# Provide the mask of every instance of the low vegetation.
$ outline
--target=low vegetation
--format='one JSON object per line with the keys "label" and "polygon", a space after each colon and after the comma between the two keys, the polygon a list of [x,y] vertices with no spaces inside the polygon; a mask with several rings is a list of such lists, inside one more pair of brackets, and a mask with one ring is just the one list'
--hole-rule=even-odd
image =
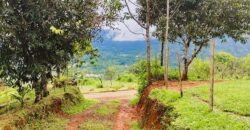
{"label": "low vegetation", "polygon": [[[63,88],[50,89],[50,96],[44,98],[41,102],[37,104],[33,104],[33,100],[31,100],[35,95],[31,91],[27,96],[25,102],[25,106],[21,110],[18,102],[14,102],[5,108],[0,109],[1,110],[0,123],[0,129],[6,128],[17,129],[39,129],[44,128],[53,130],[54,129],[64,129],[67,125],[68,120],[56,114],[64,111],[67,113],[73,114],[81,112],[96,102],[84,99],[82,95],[77,88],[72,87],[68,87],[65,92]],[[5,98],[0,98],[0,102],[6,103]],[[15,92],[15,89],[11,89],[7,92],[11,93]],[[6,94],[8,96],[4,97],[7,98],[12,95]]]}
{"label": "low vegetation", "polygon": [[159,102],[168,106],[170,105],[174,107],[174,113],[177,113],[177,117],[172,121],[169,127],[171,129],[205,129],[218,130],[225,129],[229,130],[244,129],[250,129],[249,106],[249,97],[247,93],[249,86],[250,81],[226,81],[215,86],[215,96],[214,94],[215,102],[215,112],[210,112],[207,102],[209,93],[208,86],[203,86],[191,89],[192,90],[186,90],[183,98],[178,97],[178,92],[173,92],[169,90],[161,90],[157,89],[152,91],[150,95],[150,98],[158,100]]}

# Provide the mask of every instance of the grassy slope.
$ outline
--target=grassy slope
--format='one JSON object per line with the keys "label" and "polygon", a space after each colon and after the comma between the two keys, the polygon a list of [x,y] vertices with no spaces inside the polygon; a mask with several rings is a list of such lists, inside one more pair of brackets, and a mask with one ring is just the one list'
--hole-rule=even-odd
{"label": "grassy slope", "polygon": [[[223,129],[228,130],[243,130],[250,129],[250,119],[237,115],[227,113],[222,111],[226,109],[236,112],[243,113],[249,113],[249,100],[246,103],[246,99],[249,99],[249,95],[250,94],[245,93],[250,89],[250,81],[230,81],[228,82],[221,83],[215,86],[215,104],[218,106],[213,113],[209,112],[209,108],[207,104],[194,97],[193,94],[200,96],[205,99],[208,99],[208,86],[204,87],[194,88],[190,90],[184,91],[184,98],[176,98],[177,92],[172,91],[168,90],[155,90],[151,93],[150,97],[158,100],[164,104],[174,106],[175,108],[174,112],[178,114],[178,116],[175,121],[172,122],[171,128],[176,129],[188,129],[186,128],[194,129],[219,130]],[[236,99],[237,103],[234,103]]]}
{"label": "grassy slope", "polygon": [[[229,82],[220,83],[215,85],[214,96],[215,96],[214,101],[215,105],[222,110],[231,111],[244,115],[250,115],[250,107],[248,107],[246,106],[250,106],[250,96],[249,92],[250,88],[250,81],[227,81]],[[208,86],[201,86],[203,87],[196,88],[189,91],[187,92],[193,94],[194,94],[208,101],[209,99],[209,91]]]}
{"label": "grassy slope", "polygon": [[[14,102],[11,106],[14,108],[11,110],[3,109],[1,110],[3,114],[0,114],[0,130],[6,125],[10,123],[12,120],[16,120],[17,118],[21,118],[25,119],[28,113],[33,112],[33,111],[39,114],[44,114],[45,118],[38,119],[31,117],[31,119],[27,121],[25,126],[22,127],[22,129],[48,129],[46,130],[64,129],[68,123],[68,119],[64,118],[52,113],[49,114],[47,118],[43,112],[39,113],[39,110],[43,111],[44,106],[51,104],[52,100],[58,98],[63,99],[64,97],[64,93],[65,93],[63,89],[51,89],[50,92],[50,96],[46,98],[44,98],[41,102],[37,104],[33,104],[33,102],[34,96],[33,92],[29,93],[27,96],[26,104],[24,108],[20,108],[20,104],[18,102]],[[80,99],[80,101],[75,104],[71,102],[63,101],[62,108],[65,113],[70,114],[76,114],[82,112],[96,103],[96,101],[84,99],[82,95],[77,89],[72,87],[68,87],[66,90],[67,93],[72,93],[75,97]],[[5,103],[9,102],[7,101],[12,101],[10,97],[10,93],[15,93],[14,89],[7,89],[7,90],[0,93],[5,93],[5,96],[2,95],[0,98],[0,102]],[[8,100],[5,99],[7,98]]]}

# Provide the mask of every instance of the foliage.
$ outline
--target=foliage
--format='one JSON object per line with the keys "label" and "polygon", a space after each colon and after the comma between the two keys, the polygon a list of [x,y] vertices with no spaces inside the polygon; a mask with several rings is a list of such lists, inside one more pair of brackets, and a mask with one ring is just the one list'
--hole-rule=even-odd
{"label": "foliage", "polygon": [[133,82],[137,81],[137,77],[133,74],[129,73],[123,73],[125,74],[118,75],[117,81],[128,82]]}
{"label": "foliage", "polygon": [[21,90],[17,90],[18,94],[13,94],[11,95],[13,99],[17,100],[21,105],[22,109],[24,106],[25,100],[25,96],[31,91],[29,87],[25,87],[23,88],[19,89]]}
{"label": "foliage", "polygon": [[[250,78],[249,73],[249,56],[238,58],[229,53],[223,52],[219,52],[215,54],[215,78],[219,80],[232,79],[248,79]],[[198,58],[199,59],[194,60],[190,67],[189,79],[194,80],[207,80],[209,79],[210,71],[210,61],[208,60],[202,60]]]}
{"label": "foliage", "polygon": [[151,69],[153,69],[151,71],[152,75],[152,79],[158,80],[162,80],[164,77],[164,70],[162,66],[161,66],[158,58],[157,57],[153,59],[152,62],[151,67],[152,65]]}
{"label": "foliage", "polygon": [[36,103],[43,97],[48,95],[47,88],[48,80],[53,77],[52,72],[58,69],[65,69],[70,61],[81,65],[83,61],[81,57],[84,55],[89,55],[91,61],[97,57],[97,50],[93,48],[91,42],[97,37],[102,25],[111,26],[112,21],[116,20],[117,11],[121,10],[121,6],[117,0],[106,1],[102,3],[96,0],[78,1],[44,0],[31,1],[27,0],[3,0],[0,4],[1,7],[0,14],[0,77],[2,77],[12,86],[22,88],[22,84],[30,83],[36,92]]}
{"label": "foliage", "polygon": [[112,80],[114,79],[116,72],[114,67],[111,66],[106,68],[105,75],[106,79],[110,80],[111,84],[111,88],[112,86]]}
{"label": "foliage", "polygon": [[[53,115],[53,111],[56,111],[54,110],[61,107],[61,106],[57,104],[58,105],[53,104],[56,103],[61,102],[63,107],[70,107],[75,104],[79,101],[83,99],[82,95],[79,91],[78,89],[72,87],[68,87],[66,94],[62,88],[57,88],[50,91],[51,94],[43,100],[36,104],[31,103],[34,101],[30,100],[27,100],[26,105],[22,108],[16,105],[14,109],[12,110],[6,111],[3,113],[1,113],[0,120],[0,129],[5,126],[9,126],[14,129],[21,129],[28,128],[26,129],[40,128],[40,126],[43,126],[49,129],[53,129],[57,126],[58,128],[65,127],[65,126],[67,122],[68,121],[59,119]],[[35,96],[33,92],[32,96],[31,94],[27,94],[27,98],[32,98]],[[70,100],[64,95],[71,95],[71,99]],[[54,125],[56,126],[47,126],[48,124]],[[66,123],[64,124],[59,124],[61,123]],[[21,122],[26,122],[24,123]]]}
{"label": "foliage", "polygon": [[[184,55],[183,62],[184,66],[183,75],[183,80],[187,80],[187,77],[189,66],[201,51],[204,47],[208,46],[209,41],[214,38],[219,38],[225,40],[226,36],[232,38],[236,41],[239,41],[243,43],[247,41],[245,34],[249,34],[250,26],[250,14],[248,13],[250,9],[250,1],[234,0],[216,0],[218,1],[210,0],[188,0],[184,1],[180,0],[171,0],[170,3],[170,30],[171,30],[168,38],[171,42],[180,43],[183,45]],[[156,26],[157,28],[156,36],[161,40],[163,39],[165,33],[166,19],[166,1],[157,0],[152,1],[152,18],[150,22],[151,24]],[[137,7],[137,11],[139,15],[139,19],[144,23],[146,22],[146,2],[143,0],[137,0],[140,6]],[[190,54],[192,46],[195,46],[191,54]]]}
{"label": "foliage", "polygon": [[202,80],[208,80],[210,76],[210,62],[208,60],[202,61],[202,60],[198,58],[194,60],[190,67],[189,79]]}

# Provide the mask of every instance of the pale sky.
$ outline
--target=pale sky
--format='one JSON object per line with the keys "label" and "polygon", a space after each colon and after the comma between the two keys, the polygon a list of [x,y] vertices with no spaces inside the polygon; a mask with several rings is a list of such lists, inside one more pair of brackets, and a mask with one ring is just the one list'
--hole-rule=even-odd
{"label": "pale sky", "polygon": [[[137,34],[131,33],[123,23],[119,22],[116,23],[116,27],[120,30],[110,30],[108,36],[110,39],[111,37],[113,41],[141,41],[145,40],[145,36],[141,35],[144,34],[145,34],[145,30],[138,25],[134,20],[130,19],[131,20],[126,20],[125,23],[129,28],[132,31],[138,33],[143,33],[141,34]],[[136,9],[135,5],[134,5],[127,0],[129,6],[132,13],[135,14]],[[121,15],[125,12],[127,12],[127,8],[126,7],[121,11]],[[129,0],[135,3],[137,1],[135,0]],[[154,28],[151,28],[151,32],[153,32]],[[124,0],[122,0],[123,2],[124,4]]]}

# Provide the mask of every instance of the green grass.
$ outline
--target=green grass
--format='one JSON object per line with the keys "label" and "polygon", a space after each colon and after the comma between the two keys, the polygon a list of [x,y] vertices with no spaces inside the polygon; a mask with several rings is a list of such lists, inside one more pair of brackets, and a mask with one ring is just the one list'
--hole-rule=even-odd
{"label": "green grass", "polygon": [[[68,87],[65,93],[63,89],[51,89],[50,91],[50,95],[38,103],[34,105],[34,93],[32,92],[26,96],[31,100],[27,100],[25,105],[24,108],[20,108],[20,107],[19,103],[15,103],[10,107],[14,107],[10,110],[6,109],[1,109],[2,114],[0,113],[0,129],[4,129],[2,128],[1,127],[8,126],[10,125],[13,129],[17,129],[15,125],[17,120],[23,120],[28,122],[25,125],[19,124],[18,127],[20,126],[23,129],[44,129],[42,128],[51,129],[60,129],[64,127],[67,123],[67,120],[56,117],[51,113],[53,109],[51,106],[55,100],[62,100],[63,106],[66,104],[65,107],[70,107],[74,108],[74,112],[79,109],[75,109],[77,108],[81,108],[82,106],[81,107],[77,106],[78,107],[70,106],[75,103],[71,102],[74,101],[83,100],[83,96],[82,95],[77,88],[72,87]],[[64,94],[69,93],[73,96],[72,101],[70,100],[65,100],[64,98]],[[88,103],[85,104],[89,104],[89,101]],[[55,126],[50,126],[53,125]]]}
{"label": "green grass", "polygon": [[[215,84],[214,91],[214,102],[216,106],[217,107],[225,111],[230,111],[241,114],[242,115],[246,115],[250,116],[250,96],[249,92],[250,88],[250,81],[246,81],[248,80],[244,81],[228,81],[221,83]],[[201,87],[192,89],[187,92],[195,95],[203,99],[208,101],[209,99],[209,86],[203,86]]]}
{"label": "green grass", "polygon": [[113,128],[109,127],[111,126],[109,125],[113,123],[105,121],[101,121],[93,120],[95,121],[91,120],[89,120],[85,122],[81,125],[80,125],[79,129],[82,130],[110,130]]}
{"label": "green grass", "polygon": [[96,113],[98,113],[98,114],[106,116],[109,115],[116,113],[118,111],[118,107],[119,107],[121,102],[118,100],[112,100],[96,109]]}
{"label": "green grass", "polygon": [[139,96],[137,96],[133,97],[129,102],[129,105],[133,107],[137,105],[138,104],[140,100]]}
{"label": "green grass", "polygon": [[68,119],[58,117],[52,114],[51,114],[45,119],[39,119],[41,120],[36,119],[31,122],[27,123],[24,128],[21,129],[28,130],[32,130],[30,129],[37,130],[45,130],[43,129],[50,130],[57,130],[61,129],[61,130],[66,128],[67,127]]}
{"label": "green grass", "polygon": [[229,81],[215,85],[215,108],[213,112],[209,112],[209,107],[207,103],[205,103],[193,96],[193,93],[207,100],[209,95],[208,90],[209,92],[209,86],[205,86],[191,89],[184,92],[184,98],[179,98],[176,92],[170,93],[172,91],[166,90],[158,90],[158,89],[151,91],[150,98],[156,99],[163,104],[170,105],[174,107],[174,113],[178,113],[178,117],[172,122],[170,129],[189,129],[194,130],[198,129],[205,130],[245,130],[250,129],[250,121],[249,117],[245,118],[239,115],[227,113],[222,110],[229,110],[235,112],[243,113],[245,114],[250,112],[249,109],[249,95],[247,93],[250,88],[250,81]]}
{"label": "green grass", "polygon": [[136,121],[132,122],[130,125],[130,129],[133,130],[145,130],[141,128],[140,129],[140,124]]}
{"label": "green grass", "polygon": [[72,106],[73,105],[64,107],[62,109],[65,113],[73,115],[71,114],[78,114],[89,108],[99,102],[96,100],[89,100],[85,99],[81,101],[81,102],[77,104]]}

